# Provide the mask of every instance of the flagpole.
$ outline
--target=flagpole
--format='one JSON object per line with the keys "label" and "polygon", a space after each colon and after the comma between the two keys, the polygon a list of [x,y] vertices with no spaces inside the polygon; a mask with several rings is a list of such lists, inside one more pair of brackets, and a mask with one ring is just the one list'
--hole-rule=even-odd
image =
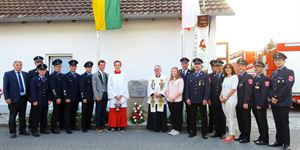
{"label": "flagpole", "polygon": [[184,57],[184,30],[182,27],[181,32],[181,57]]}
{"label": "flagpole", "polygon": [[96,33],[97,41],[97,47],[96,58],[97,56],[96,60],[97,62],[100,58],[100,33],[97,29]]}

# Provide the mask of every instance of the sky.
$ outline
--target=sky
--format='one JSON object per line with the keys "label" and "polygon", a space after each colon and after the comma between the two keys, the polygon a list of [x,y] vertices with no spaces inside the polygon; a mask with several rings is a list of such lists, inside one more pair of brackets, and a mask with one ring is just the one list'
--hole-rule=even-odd
{"label": "sky", "polygon": [[266,44],[270,41],[271,37],[276,43],[287,42],[300,42],[300,0],[226,0],[235,12],[235,16],[223,16],[217,17],[217,40],[218,42],[222,41],[229,42],[229,46],[230,54],[237,51],[242,50],[262,50]]}

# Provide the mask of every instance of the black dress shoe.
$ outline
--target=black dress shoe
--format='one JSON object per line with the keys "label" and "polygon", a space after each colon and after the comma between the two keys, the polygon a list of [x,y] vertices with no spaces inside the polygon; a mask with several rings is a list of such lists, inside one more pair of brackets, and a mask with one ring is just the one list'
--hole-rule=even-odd
{"label": "black dress shoe", "polygon": [[208,136],[206,134],[202,134],[202,138],[204,139],[208,139]]}
{"label": "black dress shoe", "polygon": [[219,133],[218,135],[216,132],[209,137],[214,138],[219,137]]}
{"label": "black dress shoe", "polygon": [[259,138],[252,141],[255,143],[259,141],[261,140]]}
{"label": "black dress shoe", "polygon": [[22,131],[18,134],[23,135],[29,135],[31,134],[27,131],[25,130],[23,131]]}
{"label": "black dress shoe", "polygon": [[196,134],[194,133],[190,133],[188,137],[191,137],[189,138],[196,136]]}
{"label": "black dress shoe", "polygon": [[77,131],[81,129],[74,127],[71,129]]}
{"label": "black dress shoe", "polygon": [[269,145],[269,146],[274,147],[278,147],[283,145],[283,144],[276,141],[274,143]]}
{"label": "black dress shoe", "polygon": [[40,133],[45,134],[50,134],[50,131],[48,130],[41,130]]}
{"label": "black dress shoe", "polygon": [[254,143],[257,145],[268,145],[268,142],[266,142],[262,140],[259,140]]}
{"label": "black dress shoe", "polygon": [[241,143],[248,143],[250,141],[247,139],[242,139],[238,142]]}
{"label": "black dress shoe", "polygon": [[41,136],[40,135],[38,132],[34,132],[33,134],[32,132],[32,136],[37,137]]}
{"label": "black dress shoe", "polygon": [[283,145],[283,150],[290,150],[290,146],[286,144]]}
{"label": "black dress shoe", "polygon": [[72,134],[72,130],[70,129],[66,129],[66,133],[68,134]]}
{"label": "black dress shoe", "polygon": [[51,133],[56,134],[60,134],[60,131],[57,129],[51,131],[53,132]]}
{"label": "black dress shoe", "polygon": [[219,136],[220,139],[224,139],[226,136],[226,134],[223,134]]}
{"label": "black dress shoe", "polygon": [[16,138],[16,136],[17,138],[16,133],[11,133],[10,136],[12,138]]}
{"label": "black dress shoe", "polygon": [[235,141],[239,141],[243,138],[240,136],[239,137],[235,139]]}

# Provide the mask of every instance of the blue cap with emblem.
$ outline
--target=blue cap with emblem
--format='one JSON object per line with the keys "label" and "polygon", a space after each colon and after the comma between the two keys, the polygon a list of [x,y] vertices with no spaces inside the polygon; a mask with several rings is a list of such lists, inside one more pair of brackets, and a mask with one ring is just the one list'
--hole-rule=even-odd
{"label": "blue cap with emblem", "polygon": [[258,60],[256,60],[253,64],[254,66],[258,66],[265,67],[265,65],[262,61]]}
{"label": "blue cap with emblem", "polygon": [[216,59],[213,63],[214,66],[222,66],[224,63],[222,60],[218,59]]}
{"label": "blue cap with emblem", "polygon": [[210,65],[213,66],[215,61],[217,61],[213,59],[213,60],[210,61]]}
{"label": "blue cap with emblem", "polygon": [[241,58],[237,60],[237,64],[242,65],[243,65],[247,66],[248,64],[248,63],[245,59]]}
{"label": "blue cap with emblem", "polygon": [[41,64],[37,66],[37,69],[40,70],[46,70],[47,69],[47,65],[45,64]]}
{"label": "blue cap with emblem", "polygon": [[180,62],[183,63],[189,63],[190,60],[188,58],[184,57],[180,59]]}
{"label": "blue cap with emblem", "polygon": [[62,60],[60,59],[55,59],[52,63],[53,66],[57,65],[61,65],[62,64]]}
{"label": "blue cap with emblem", "polygon": [[84,67],[88,68],[86,67],[93,67],[93,62],[89,61],[85,63],[84,66]]}
{"label": "blue cap with emblem", "polygon": [[77,66],[78,62],[79,61],[72,59],[74,60],[71,60],[68,62],[70,66]]}
{"label": "blue cap with emblem", "polygon": [[278,52],[273,55],[273,59],[283,59],[283,60],[287,59],[287,56],[284,54],[280,52]]}
{"label": "blue cap with emblem", "polygon": [[194,64],[203,64],[203,63],[202,59],[198,58],[194,58],[193,61]]}
{"label": "blue cap with emblem", "polygon": [[36,56],[36,58],[35,56],[33,60],[36,61],[43,61],[45,59],[41,56]]}

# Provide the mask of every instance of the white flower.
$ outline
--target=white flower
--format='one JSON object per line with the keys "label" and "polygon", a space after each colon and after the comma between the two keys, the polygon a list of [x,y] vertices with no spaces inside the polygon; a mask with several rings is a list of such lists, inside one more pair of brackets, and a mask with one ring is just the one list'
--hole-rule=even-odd
{"label": "white flower", "polygon": [[141,119],[143,119],[142,115],[140,118]]}
{"label": "white flower", "polygon": [[134,122],[137,122],[137,119],[134,119]]}
{"label": "white flower", "polygon": [[137,103],[134,103],[134,105],[137,105]]}
{"label": "white flower", "polygon": [[134,114],[135,113],[138,111],[134,110]]}
{"label": "white flower", "polygon": [[137,107],[137,110],[140,110],[140,107]]}
{"label": "white flower", "polygon": [[133,109],[134,110],[136,110],[135,106]]}
{"label": "white flower", "polygon": [[139,107],[142,107],[140,104]]}
{"label": "white flower", "polygon": [[136,116],[133,116],[133,118],[136,118]]}

